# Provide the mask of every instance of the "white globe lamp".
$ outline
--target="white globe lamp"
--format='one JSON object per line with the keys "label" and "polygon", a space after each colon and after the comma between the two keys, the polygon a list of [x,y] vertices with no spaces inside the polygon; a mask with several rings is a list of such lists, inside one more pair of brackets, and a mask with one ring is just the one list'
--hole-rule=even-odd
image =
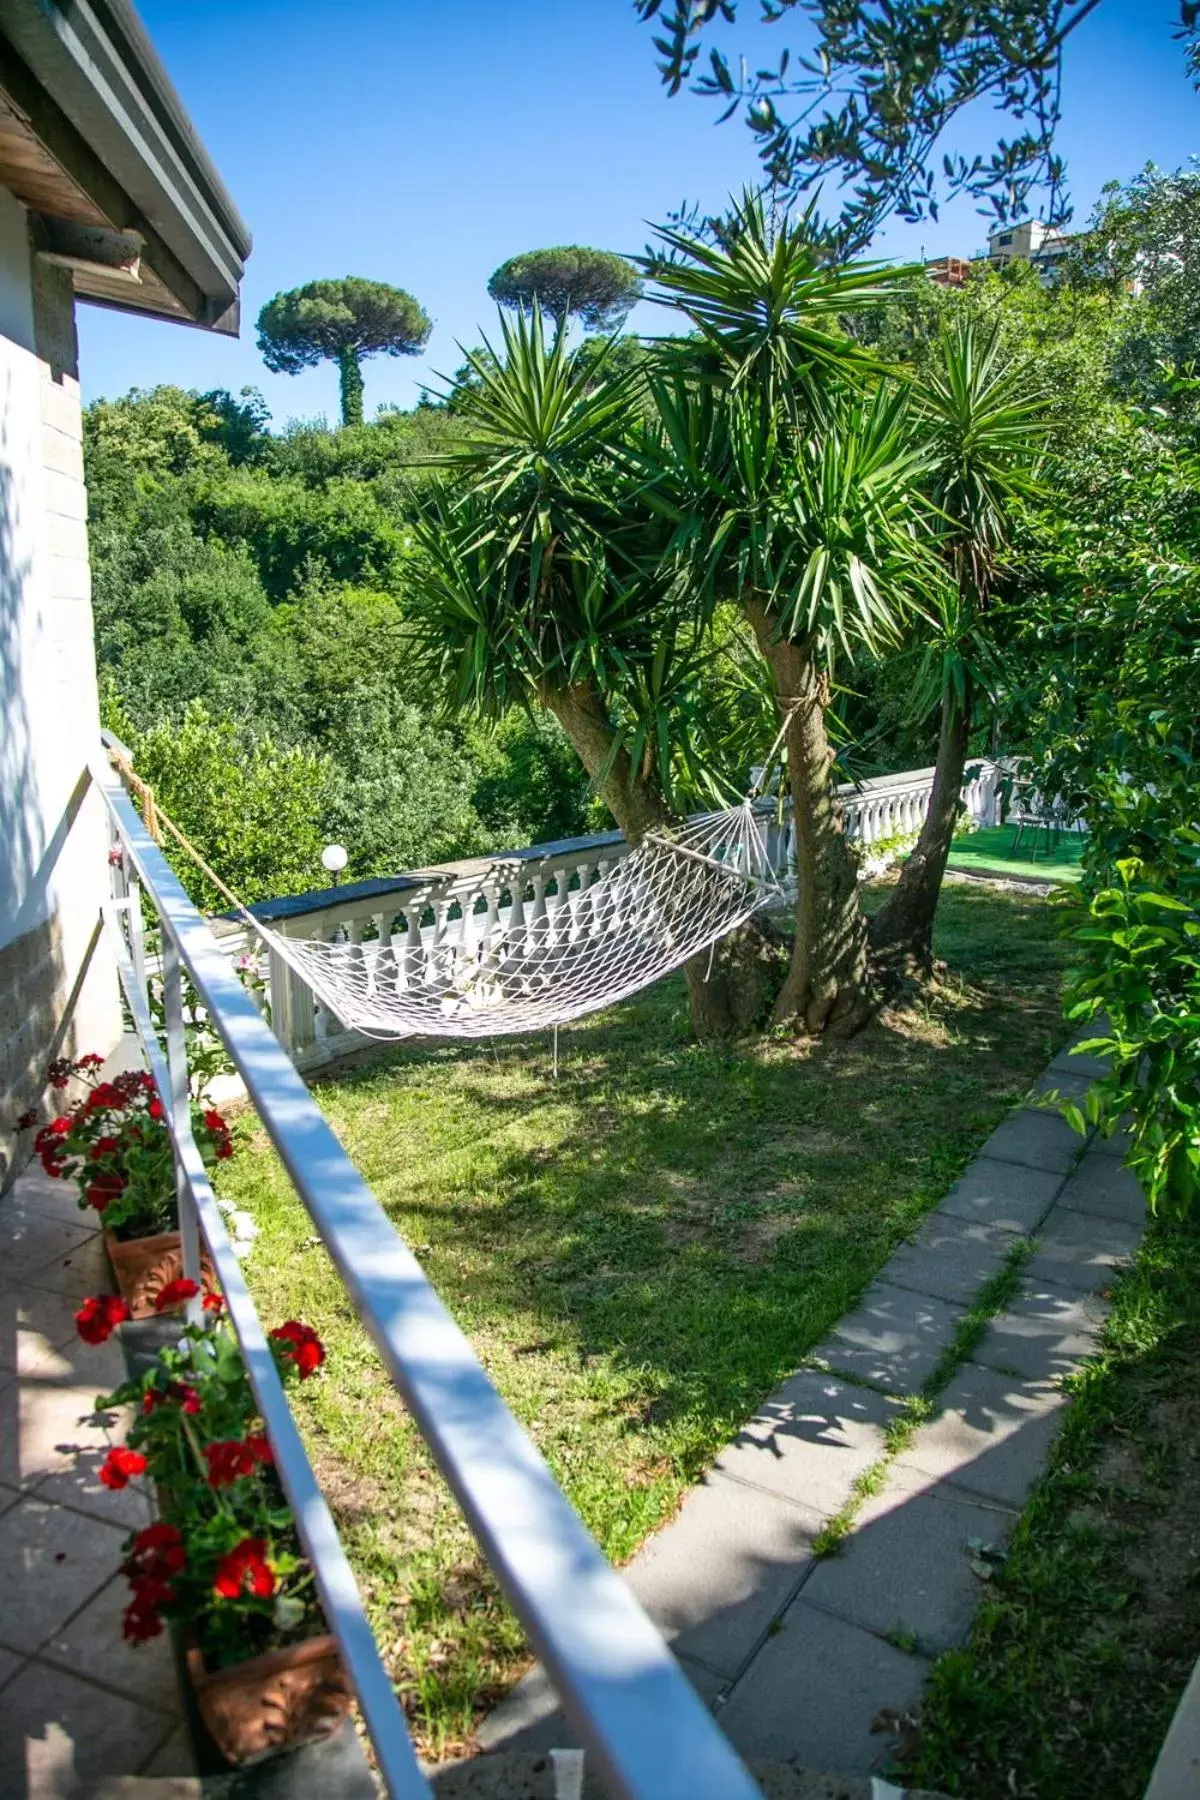
{"label": "white globe lamp", "polygon": [[348,852],[345,847],[339,844],[328,844],[321,853],[321,863],[332,878],[332,884],[336,887],[348,860]]}

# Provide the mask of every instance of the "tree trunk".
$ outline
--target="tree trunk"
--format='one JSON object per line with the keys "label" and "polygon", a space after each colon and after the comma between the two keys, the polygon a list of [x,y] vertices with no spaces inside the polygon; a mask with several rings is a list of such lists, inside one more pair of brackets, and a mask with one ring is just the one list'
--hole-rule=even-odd
{"label": "tree trunk", "polygon": [[849,1036],[868,1022],[875,1008],[869,982],[867,927],[858,899],[856,859],[845,838],[840,808],[831,777],[833,757],[826,726],[828,681],[816,671],[808,650],[776,637],[770,615],[758,600],[743,597],[743,606],[772,674],[775,692],[786,719],[784,735],[796,841],[798,886],[794,940],[789,972],[775,1000],[773,1022],[795,1024],[807,1032]]}
{"label": "tree trunk", "polygon": [[943,695],[938,750],[930,802],[916,846],[904,864],[897,884],[871,922],[870,939],[877,966],[893,986],[906,974],[928,975],[933,965],[932,939],[938,900],[957,819],[968,752],[971,711],[971,691],[969,674],[961,706],[949,691]]}
{"label": "tree trunk", "polygon": [[363,380],[358,352],[353,347],[343,347],[339,353],[340,387],[342,426],[362,425],[364,417],[363,394]]}
{"label": "tree trunk", "polygon": [[[614,731],[608,710],[597,690],[589,683],[576,683],[564,689],[543,685],[538,696],[561,725],[629,844],[638,845],[647,831],[672,824],[673,818],[653,779],[636,769],[623,749],[612,755]],[[778,978],[779,952],[752,919],[748,924],[684,964],[693,1028],[701,1041],[729,1038],[744,1033],[762,1021]]]}

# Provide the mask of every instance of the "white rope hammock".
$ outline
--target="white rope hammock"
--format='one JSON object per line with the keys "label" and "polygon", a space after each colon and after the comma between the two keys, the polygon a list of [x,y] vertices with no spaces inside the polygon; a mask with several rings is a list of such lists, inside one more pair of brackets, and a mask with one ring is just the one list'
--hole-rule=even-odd
{"label": "white rope hammock", "polygon": [[345,1028],[382,1038],[416,1035],[468,1038],[544,1030],[612,1005],[660,979],[743,924],[781,892],[751,801],[737,807],[692,818],[669,835],[652,833],[587,886],[565,895],[553,912],[530,906],[523,896],[528,877],[518,866],[504,865],[510,904],[463,914],[439,940],[437,931],[411,931],[356,943],[287,938],[252,920],[256,929]]}

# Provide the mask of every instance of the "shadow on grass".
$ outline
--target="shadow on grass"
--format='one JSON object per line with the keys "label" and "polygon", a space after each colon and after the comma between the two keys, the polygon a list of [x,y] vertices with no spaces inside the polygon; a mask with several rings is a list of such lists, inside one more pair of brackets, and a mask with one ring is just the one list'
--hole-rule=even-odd
{"label": "shadow on grass", "polygon": [[[562,1030],[559,1081],[553,1081],[545,1040],[511,1040],[490,1048],[400,1050],[317,1091],[367,1178],[467,1329],[496,1329],[499,1320],[520,1319],[510,1354],[534,1357],[552,1348],[635,1372],[643,1403],[628,1414],[628,1431],[689,1421],[671,1451],[693,1475],[716,1443],[851,1303],[892,1246],[942,1192],[1045,1061],[1058,1033],[1058,955],[1038,902],[948,895],[946,931],[969,985],[948,987],[920,1014],[890,1014],[850,1045],[797,1046],[784,1041],[715,1049],[690,1042],[681,982],[669,983],[612,1014]],[[996,981],[997,944],[1004,948],[1004,981]]]}

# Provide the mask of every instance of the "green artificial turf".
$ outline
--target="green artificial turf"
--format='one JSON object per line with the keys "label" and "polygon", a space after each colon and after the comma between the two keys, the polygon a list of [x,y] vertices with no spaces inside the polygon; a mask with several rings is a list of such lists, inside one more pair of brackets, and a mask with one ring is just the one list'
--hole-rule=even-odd
{"label": "green artificial turf", "polygon": [[1084,839],[1081,834],[1063,832],[1047,852],[1045,834],[1025,832],[1018,852],[1014,852],[1015,825],[1006,826],[984,828],[956,838],[949,857],[949,868],[971,873],[991,872],[1007,877],[1011,876],[1048,882],[1078,882]]}

